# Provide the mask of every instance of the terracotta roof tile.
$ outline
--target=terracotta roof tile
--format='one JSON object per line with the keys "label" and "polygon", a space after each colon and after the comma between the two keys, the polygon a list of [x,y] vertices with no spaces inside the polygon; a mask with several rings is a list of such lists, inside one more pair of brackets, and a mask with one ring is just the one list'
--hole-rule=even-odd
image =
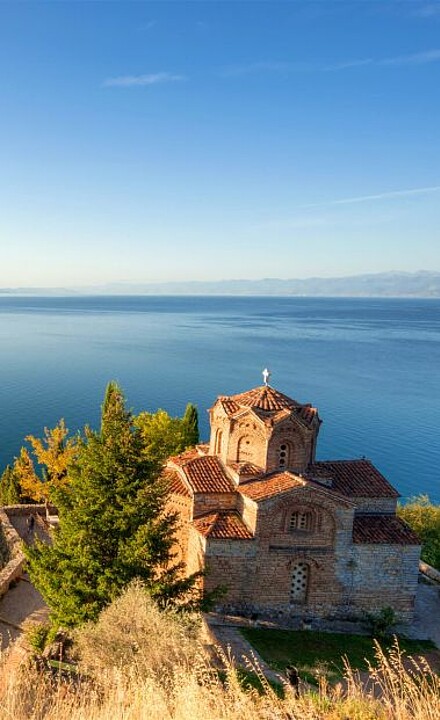
{"label": "terracotta roof tile", "polygon": [[332,482],[331,486],[334,491],[349,497],[387,497],[396,498],[400,495],[370,461],[365,459],[357,460],[319,461],[310,466],[305,474],[309,479],[331,478]]}
{"label": "terracotta roof tile", "polygon": [[294,488],[303,486],[306,484],[304,480],[288,472],[284,471],[265,476],[257,480],[251,480],[242,484],[237,488],[240,493],[256,501],[263,500],[284,492],[286,492]]}
{"label": "terracotta roof tile", "polygon": [[183,481],[179,476],[178,473],[171,470],[165,469],[162,475],[162,477],[166,480],[170,494],[175,494],[186,497],[192,497],[188,489],[185,485]]}
{"label": "terracotta roof tile", "polygon": [[229,397],[228,400],[240,406],[245,406],[255,408],[266,411],[278,411],[285,408],[290,408],[297,407],[299,403],[280,392],[269,386],[263,385],[240,394]]}
{"label": "terracotta roof tile", "polygon": [[317,409],[308,404],[302,405],[291,398],[269,386],[263,385],[243,393],[231,396],[220,396],[218,400],[222,405],[226,413],[231,417],[246,408],[251,408],[263,421],[268,422],[278,419],[282,419],[286,415],[294,411],[299,419],[308,425],[312,423],[318,415]]}
{"label": "terracotta roof tile", "polygon": [[220,460],[214,456],[199,456],[183,465],[182,468],[190,485],[195,493],[214,493],[235,492],[235,487],[230,479],[227,475]]}
{"label": "terracotta roof tile", "polygon": [[388,516],[377,516],[359,515],[354,517],[353,534],[353,542],[359,544],[388,544],[411,545],[420,545],[421,543],[418,537],[404,521],[397,517],[392,515]]}
{"label": "terracotta roof tile", "polygon": [[250,462],[230,462],[227,467],[231,467],[238,475],[246,475],[250,476],[255,475],[260,475],[264,472],[262,468]]}
{"label": "terracotta roof tile", "polygon": [[187,450],[183,452],[178,455],[172,456],[168,458],[168,462],[171,462],[176,465],[182,466],[191,460],[195,458],[200,457],[200,454],[196,447]]}
{"label": "terracotta roof tile", "polygon": [[230,539],[243,540],[254,539],[251,532],[237,513],[233,511],[224,511],[222,512],[212,512],[195,519],[192,524],[203,536],[218,539]]}

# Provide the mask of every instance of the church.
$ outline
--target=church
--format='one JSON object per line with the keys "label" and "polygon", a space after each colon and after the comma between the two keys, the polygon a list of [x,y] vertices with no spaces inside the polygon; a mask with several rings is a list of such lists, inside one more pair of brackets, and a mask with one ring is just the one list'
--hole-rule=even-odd
{"label": "church", "polygon": [[220,395],[209,411],[211,432],[209,444],[202,444],[168,460],[164,472],[170,491],[169,508],[180,515],[176,552],[189,574],[202,569],[204,585],[208,591],[220,585],[226,590],[219,609],[226,612],[290,618],[353,618],[391,606],[400,620],[409,621],[412,617],[418,578],[420,540],[396,514],[398,493],[374,465],[368,459],[340,460],[316,460],[316,450],[321,420],[316,407],[298,402],[268,385],[269,371],[263,371],[264,384],[246,392],[230,396]]}

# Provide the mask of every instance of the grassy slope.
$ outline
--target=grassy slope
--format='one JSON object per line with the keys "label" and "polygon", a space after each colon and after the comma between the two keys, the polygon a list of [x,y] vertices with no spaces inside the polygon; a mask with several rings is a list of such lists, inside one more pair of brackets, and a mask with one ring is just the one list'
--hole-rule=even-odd
{"label": "grassy slope", "polygon": [[[366,670],[369,664],[374,664],[376,651],[373,638],[366,636],[308,631],[292,631],[250,628],[244,628],[240,631],[255,648],[264,660],[277,670],[283,671],[288,664],[295,665],[304,679],[315,680],[318,674],[324,675],[330,680],[342,677],[344,670],[344,656],[353,670]],[[414,641],[401,639],[399,643],[400,647],[406,654],[419,655],[436,647],[430,641]],[[380,642],[384,650],[393,643],[391,639]]]}

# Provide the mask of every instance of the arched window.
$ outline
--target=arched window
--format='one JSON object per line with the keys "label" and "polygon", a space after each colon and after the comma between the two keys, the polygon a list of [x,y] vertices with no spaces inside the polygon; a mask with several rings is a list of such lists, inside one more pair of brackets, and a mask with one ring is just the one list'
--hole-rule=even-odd
{"label": "arched window", "polygon": [[215,452],[216,456],[221,454],[222,440],[222,436],[223,434],[221,430],[217,430],[216,437],[215,448]]}
{"label": "arched window", "polygon": [[299,603],[303,603],[306,601],[307,597],[309,582],[310,570],[309,565],[305,562],[302,561],[295,564],[292,569],[291,583],[290,598],[291,602]]}
{"label": "arched window", "polygon": [[289,530],[292,531],[300,530],[301,531],[311,532],[313,528],[313,514],[309,511],[296,511],[291,514],[289,522]]}
{"label": "arched window", "polygon": [[237,458],[236,458],[238,462],[243,462],[252,460],[252,438],[249,436],[244,436],[239,439],[237,449]]}
{"label": "arched window", "polygon": [[290,453],[289,445],[284,442],[279,445],[278,451],[278,464],[280,468],[289,467]]}

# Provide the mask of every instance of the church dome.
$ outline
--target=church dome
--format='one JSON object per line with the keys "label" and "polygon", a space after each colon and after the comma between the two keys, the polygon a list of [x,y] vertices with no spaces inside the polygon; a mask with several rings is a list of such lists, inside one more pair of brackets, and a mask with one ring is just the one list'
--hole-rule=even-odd
{"label": "church dome", "polygon": [[290,398],[284,394],[267,385],[262,385],[246,392],[228,397],[228,400],[240,407],[248,407],[269,412],[277,412],[281,410],[299,407],[300,403]]}

